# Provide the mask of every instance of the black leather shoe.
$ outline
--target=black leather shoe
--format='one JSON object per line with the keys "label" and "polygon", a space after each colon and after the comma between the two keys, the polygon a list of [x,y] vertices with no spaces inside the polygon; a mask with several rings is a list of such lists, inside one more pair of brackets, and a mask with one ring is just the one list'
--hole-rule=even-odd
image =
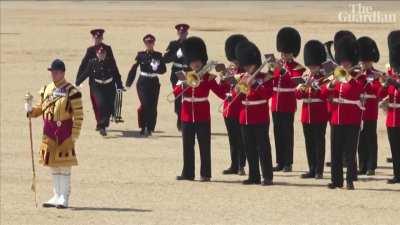
{"label": "black leather shoe", "polygon": [[259,180],[252,180],[248,179],[246,180],[245,180],[241,183],[245,185],[262,184],[261,183],[261,181]]}
{"label": "black leather shoe", "polygon": [[365,170],[360,170],[356,173],[359,175],[364,175],[368,172]]}
{"label": "black leather shoe", "polygon": [[179,118],[178,117],[176,125],[179,132],[180,130],[181,132],[181,122]]}
{"label": "black leather shoe", "polygon": [[56,205],[48,203],[44,203],[43,202],[42,207],[47,208],[56,207]]}
{"label": "black leather shoe", "polygon": [[348,190],[354,190],[355,188],[353,183],[351,182],[352,183],[347,183],[346,188]]}
{"label": "black leather shoe", "polygon": [[273,167],[273,171],[282,171],[283,170],[283,166],[279,165],[275,166],[277,167]]}
{"label": "black leather shoe", "polygon": [[400,183],[400,178],[395,178],[387,180],[388,185],[389,184],[393,184]]}
{"label": "black leather shoe", "polygon": [[105,128],[100,128],[99,131],[100,135],[105,136],[107,136],[107,132],[106,132]]}
{"label": "black leather shoe", "polygon": [[224,175],[237,174],[238,172],[238,170],[237,169],[229,168],[227,169],[222,172]]}
{"label": "black leather shoe", "polygon": [[332,163],[331,162],[327,162],[324,164],[328,167],[331,167]]}
{"label": "black leather shoe", "polygon": [[330,189],[341,188],[344,186],[342,185],[338,185],[331,183],[329,183],[327,187]]}
{"label": "black leather shoe", "polygon": [[240,168],[237,174],[240,176],[242,176],[246,175],[245,169],[244,168]]}
{"label": "black leather shoe", "polygon": [[263,186],[269,186],[273,185],[273,181],[271,180],[264,179],[262,183]]}
{"label": "black leather shoe", "polygon": [[179,176],[178,177],[177,175],[176,180],[187,180],[192,181],[195,179],[193,177]]}
{"label": "black leather shoe", "polygon": [[287,166],[283,167],[283,170],[281,171],[286,172],[292,172],[292,166]]}
{"label": "black leather shoe", "polygon": [[302,174],[301,175],[300,177],[304,179],[313,178],[316,176],[312,173],[310,172]]}
{"label": "black leather shoe", "polygon": [[200,180],[200,182],[210,182],[211,178],[210,180],[210,177],[201,177]]}
{"label": "black leather shoe", "polygon": [[367,170],[367,176],[374,176],[375,174],[375,170]]}
{"label": "black leather shoe", "polygon": [[393,159],[391,158],[387,158],[386,161],[388,163],[392,163],[393,161]]}
{"label": "black leather shoe", "polygon": [[315,177],[315,179],[323,179],[323,174],[316,174]]}

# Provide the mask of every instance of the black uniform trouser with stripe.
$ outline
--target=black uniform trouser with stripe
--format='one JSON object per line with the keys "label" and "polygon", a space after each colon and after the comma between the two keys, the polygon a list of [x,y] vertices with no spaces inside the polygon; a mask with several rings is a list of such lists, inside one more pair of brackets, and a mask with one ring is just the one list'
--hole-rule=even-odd
{"label": "black uniform trouser with stripe", "polygon": [[243,136],[245,141],[244,143],[246,146],[246,152],[249,168],[249,180],[256,181],[260,181],[260,173],[259,164],[261,164],[262,175],[265,180],[272,180],[273,178],[272,163],[271,148],[269,136],[268,134],[269,124],[258,124],[254,125],[242,125],[241,127]]}
{"label": "black uniform trouser with stripe", "polygon": [[139,127],[143,129],[146,128],[151,131],[154,131],[156,125],[157,117],[157,108],[160,88],[159,79],[157,78],[152,78],[140,76],[136,86],[138,95],[141,105],[138,111],[138,117]]}
{"label": "black uniform trouser with stripe", "polygon": [[400,180],[400,127],[394,127],[392,128],[388,127],[387,129],[388,137],[392,155],[393,163],[393,169],[394,177]]}
{"label": "black uniform trouser with stripe", "polygon": [[368,170],[375,170],[377,167],[377,153],[378,149],[377,138],[377,121],[364,121],[363,123],[363,127],[360,133],[359,145],[358,148],[359,170],[364,172]]}
{"label": "black uniform trouser with stripe", "polygon": [[358,140],[360,126],[354,125],[332,125],[332,134],[331,136],[332,140],[331,159],[332,163],[331,168],[331,179],[333,184],[337,186],[343,185],[343,156],[345,156],[347,167],[346,180],[348,183],[352,183],[356,177],[357,173],[356,158],[355,160],[356,155]]}
{"label": "black uniform trouser with stripe", "polygon": [[182,128],[183,150],[183,165],[182,176],[190,178],[195,178],[195,138],[197,137],[200,152],[200,156],[201,166],[200,173],[201,177],[211,178],[211,142],[210,144],[211,134],[210,121],[205,122],[193,122],[195,123],[182,122]]}
{"label": "black uniform trouser with stripe", "polygon": [[230,168],[236,170],[245,167],[246,161],[245,149],[244,148],[243,139],[240,126],[238,119],[230,118],[224,118],[225,123],[227,130],[229,141],[230,148],[231,164]]}
{"label": "black uniform trouser with stripe", "polygon": [[325,151],[325,136],[327,124],[325,121],[325,123],[303,124],[303,131],[305,139],[306,151],[307,158],[309,167],[309,171],[312,175],[319,174],[323,174],[324,169]]}
{"label": "black uniform trouser with stripe", "polygon": [[105,128],[109,126],[110,118],[114,111],[114,104],[116,93],[116,89],[115,84],[112,82],[108,84],[98,84],[96,83],[90,84],[90,94],[93,108],[96,118],[97,124],[97,128]]}
{"label": "black uniform trouser with stripe", "polygon": [[294,113],[286,112],[274,112],[272,113],[274,128],[274,134],[276,153],[276,161],[279,167],[290,166],[293,164],[293,157],[294,135]]}
{"label": "black uniform trouser with stripe", "polygon": [[[180,120],[181,108],[182,97],[180,96],[176,98],[174,102],[174,109],[175,113],[177,116],[177,120]],[[180,68],[172,67],[171,72],[170,81],[173,89],[174,87],[178,81],[178,79],[175,73],[181,70]]]}

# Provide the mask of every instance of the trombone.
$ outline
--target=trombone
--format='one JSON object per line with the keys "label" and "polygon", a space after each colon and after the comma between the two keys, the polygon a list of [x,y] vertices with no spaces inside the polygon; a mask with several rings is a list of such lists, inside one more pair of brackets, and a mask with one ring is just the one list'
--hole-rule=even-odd
{"label": "trombone", "polygon": [[[203,77],[206,73],[210,71],[218,65],[218,62],[216,61],[211,60],[199,70],[197,71],[190,71],[185,73],[185,79],[180,81],[187,85],[182,91],[179,95],[175,96],[174,95],[173,91],[168,94],[167,97],[167,101],[171,103],[175,101],[178,98],[183,95],[184,92],[190,88],[195,88],[199,86],[201,82]],[[179,71],[175,74],[181,73],[184,71]]]}

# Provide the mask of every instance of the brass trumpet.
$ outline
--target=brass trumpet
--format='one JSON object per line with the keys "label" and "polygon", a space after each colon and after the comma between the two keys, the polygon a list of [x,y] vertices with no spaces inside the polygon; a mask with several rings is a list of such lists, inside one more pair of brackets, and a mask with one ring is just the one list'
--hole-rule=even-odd
{"label": "brass trumpet", "polygon": [[[181,81],[184,82],[187,86],[178,96],[174,96],[174,92],[170,92],[167,96],[167,101],[171,103],[175,101],[178,98],[183,95],[184,92],[190,88],[195,88],[199,86],[201,82],[204,75],[208,72],[212,70],[218,63],[215,61],[211,60],[198,71],[190,71],[185,74],[185,79]],[[183,71],[181,71],[176,72],[179,73]]]}
{"label": "brass trumpet", "polygon": [[263,62],[257,70],[246,79],[246,81],[242,80],[244,79],[239,80],[235,87],[240,93],[248,95],[246,94],[248,94],[250,90],[250,86],[248,84],[249,81],[254,80],[258,73],[269,63],[267,59],[266,61]]}

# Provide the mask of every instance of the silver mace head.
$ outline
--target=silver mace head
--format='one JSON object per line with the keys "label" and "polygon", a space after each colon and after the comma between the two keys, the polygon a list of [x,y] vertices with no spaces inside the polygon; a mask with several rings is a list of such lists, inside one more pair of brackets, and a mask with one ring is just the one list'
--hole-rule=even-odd
{"label": "silver mace head", "polygon": [[33,99],[33,95],[29,94],[31,93],[29,91],[25,96],[25,98],[24,98],[27,104],[28,102],[29,104],[32,103]]}

